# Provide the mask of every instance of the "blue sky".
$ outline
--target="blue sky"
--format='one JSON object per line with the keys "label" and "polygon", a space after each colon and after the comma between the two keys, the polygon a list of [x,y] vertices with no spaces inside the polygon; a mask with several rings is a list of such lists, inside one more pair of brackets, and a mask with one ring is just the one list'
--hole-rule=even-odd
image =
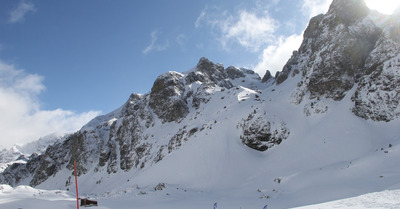
{"label": "blue sky", "polygon": [[0,145],[7,146],[16,143],[22,143],[53,132],[62,133],[76,130],[94,116],[107,113],[121,106],[128,98],[131,93],[148,93],[158,75],[168,71],[183,72],[195,66],[201,57],[206,57],[215,62],[253,69],[262,77],[267,69],[275,72],[280,70],[291,54],[301,43],[302,33],[312,16],[326,12],[331,0],[172,0],[168,1],[158,0],[137,1],[125,0],[71,0],[65,1],[43,0],[0,0],[0,114],[4,117],[0,118]]}

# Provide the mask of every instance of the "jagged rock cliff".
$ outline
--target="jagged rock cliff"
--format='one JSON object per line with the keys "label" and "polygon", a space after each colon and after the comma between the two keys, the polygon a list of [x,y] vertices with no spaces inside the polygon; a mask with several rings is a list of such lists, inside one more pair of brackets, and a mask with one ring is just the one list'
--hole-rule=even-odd
{"label": "jagged rock cliff", "polygon": [[387,21],[382,25],[383,29],[378,40],[375,43],[375,47],[370,53],[366,60],[364,67],[366,73],[360,80],[356,91],[352,98],[355,104],[352,110],[357,115],[363,118],[381,121],[389,121],[399,117],[400,115],[400,108],[399,104],[400,98],[400,20],[400,11],[387,18]]}
{"label": "jagged rock cliff", "polygon": [[[231,94],[230,89],[240,90],[244,86],[251,88],[258,88],[258,85],[266,85],[261,83],[261,79],[255,72],[242,68],[229,67],[225,69],[222,64],[216,64],[202,57],[196,67],[186,73],[168,72],[158,77],[154,83],[150,93],[144,95],[132,94],[124,105],[112,113],[95,118],[79,131],[66,137],[64,141],[50,146],[42,155],[34,157],[26,164],[19,164],[8,167],[3,173],[2,182],[14,185],[29,181],[30,186],[37,186],[63,169],[69,170],[71,174],[65,177],[66,186],[70,186],[70,180],[73,173],[73,161],[78,162],[77,175],[84,175],[90,172],[104,172],[111,174],[120,171],[140,170],[160,161],[167,155],[178,149],[187,141],[194,138],[196,133],[200,133],[212,128],[216,121],[209,122],[206,116],[201,116],[201,107],[210,108],[205,105],[219,92],[222,99]],[[282,136],[275,136],[274,129],[270,129],[270,124],[266,118],[259,117],[258,119],[267,125],[262,130],[263,137],[256,131],[257,136],[248,135],[253,129],[248,130],[248,125],[242,127],[246,137],[243,143],[254,149],[265,150],[274,144],[278,144],[287,137],[288,132]],[[271,144],[260,149],[250,144],[255,144],[259,142]],[[203,123],[195,126],[187,121],[195,121],[198,117]],[[18,176],[13,176],[14,172],[18,172]],[[165,132],[158,132],[162,128]]]}
{"label": "jagged rock cliff", "polygon": [[[104,175],[111,179],[114,174],[125,173],[135,176],[142,171],[160,164],[166,159],[170,158],[187,144],[192,145],[199,142],[210,143],[219,140],[225,150],[234,147],[257,154],[279,146],[289,140],[308,140],[311,134],[302,133],[299,123],[305,126],[316,122],[310,116],[317,114],[321,115],[329,112],[332,105],[350,103],[349,113],[359,121],[359,117],[376,121],[393,121],[400,117],[400,54],[398,13],[391,16],[385,16],[386,21],[376,22],[374,14],[359,0],[334,0],[327,14],[323,14],[312,18],[304,34],[304,40],[298,51],[295,51],[281,72],[273,78],[268,70],[263,79],[251,70],[231,66],[226,68],[221,64],[216,64],[205,58],[201,58],[198,64],[192,69],[184,73],[172,72],[164,73],[157,78],[148,94],[132,94],[126,103],[116,110],[106,115],[95,118],[79,131],[48,147],[42,155],[31,156],[28,162],[9,166],[0,176],[0,181],[12,185],[24,183],[33,186],[41,185],[52,179],[65,182],[65,187],[69,188],[73,174],[73,162],[77,161],[78,167],[77,172],[78,176],[93,175],[92,183],[101,184]],[[199,159],[203,159],[213,147],[203,146]],[[345,138],[339,133],[335,133],[337,138]],[[191,152],[184,157],[191,158]],[[304,120],[295,118],[306,116]],[[294,127],[298,131],[293,133]]]}
{"label": "jagged rock cliff", "polygon": [[[357,87],[353,97],[354,105],[353,112],[358,116],[368,119],[388,121],[398,117],[398,88],[396,92],[396,85],[399,81],[399,74],[395,72],[398,67],[396,62],[399,51],[398,35],[394,33],[399,26],[396,20],[396,14],[386,17],[386,21],[381,25],[374,21],[377,14],[370,11],[362,0],[334,0],[326,14],[322,14],[312,18],[304,34],[304,39],[298,51],[295,51],[281,72],[276,75],[276,84],[280,84],[289,78],[301,73],[301,78],[292,97],[292,103],[299,104],[306,100],[305,109],[306,114],[313,112],[326,112],[327,107],[321,98],[331,99],[335,101],[341,101],[353,87]],[[312,100],[313,106],[317,106],[318,110],[312,110],[309,100]]]}

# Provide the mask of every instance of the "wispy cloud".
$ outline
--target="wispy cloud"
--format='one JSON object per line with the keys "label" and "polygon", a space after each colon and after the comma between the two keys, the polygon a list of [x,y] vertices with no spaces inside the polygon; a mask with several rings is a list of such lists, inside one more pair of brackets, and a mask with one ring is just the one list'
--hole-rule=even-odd
{"label": "wispy cloud", "polygon": [[6,63],[0,60],[0,145],[6,147],[11,146],[16,143],[21,144],[38,139],[39,137],[54,133],[63,134],[75,131],[80,128],[91,119],[100,114],[98,111],[91,111],[83,113],[76,113],[72,111],[59,109],[53,110],[42,110],[40,106],[40,102],[37,96],[46,89],[42,82],[44,78],[39,75],[27,73],[23,70],[16,69],[15,66]]}
{"label": "wispy cloud", "polygon": [[154,50],[157,51],[161,51],[165,50],[169,47],[169,43],[170,42],[166,41],[162,44],[159,44],[157,43],[160,32],[159,32],[156,30],[150,34],[151,38],[151,41],[149,45],[143,50],[142,51],[143,54],[147,54]]}
{"label": "wispy cloud", "polygon": [[274,18],[270,17],[266,10],[261,13],[257,12],[251,12],[246,10],[242,10],[237,13],[233,14],[226,11],[221,12],[211,10],[217,10],[217,8],[208,9],[207,6],[200,14],[195,23],[196,28],[200,27],[203,22],[215,29],[218,35],[217,39],[225,49],[229,49],[230,44],[237,44],[252,52],[258,52],[260,49],[273,41],[275,37],[274,33],[279,26],[279,23]]}
{"label": "wispy cloud", "polygon": [[195,23],[195,27],[197,28],[201,26],[201,22],[202,22],[206,15],[207,7],[206,8],[202,10],[199,16],[196,20]]}
{"label": "wispy cloud", "polygon": [[[272,17],[268,11],[279,3],[279,0],[269,1],[264,1],[260,0],[256,1],[255,8],[233,12],[223,11],[216,7],[212,7],[208,6],[204,8],[198,17],[195,23],[196,29],[204,25],[210,27],[212,32],[221,45],[225,49],[229,49],[236,44],[255,54],[260,53],[258,63],[254,65],[254,70],[262,76],[265,74],[266,70],[270,70],[272,74],[282,70],[283,67],[292,54],[293,51],[298,49],[302,40],[302,32],[295,32],[295,23],[287,22],[282,22]],[[332,0],[303,0],[300,2],[302,18],[308,19],[318,14],[326,12]],[[281,26],[288,28],[292,28],[293,34],[278,34],[278,30]]]}
{"label": "wispy cloud", "polygon": [[9,21],[9,23],[15,23],[23,21],[26,14],[30,12],[35,12],[36,10],[36,9],[33,3],[26,3],[24,0],[20,1],[18,5],[15,9],[10,12]]}
{"label": "wispy cloud", "polygon": [[298,35],[294,34],[294,35],[287,37],[280,37],[275,44],[272,44],[263,50],[259,63],[254,67],[254,71],[263,76],[268,69],[273,76],[277,71],[281,71],[284,65],[288,60],[291,56],[293,51],[297,49],[300,45],[302,41],[303,37],[302,35]]}
{"label": "wispy cloud", "polygon": [[309,19],[319,14],[326,13],[328,9],[330,4],[331,4],[332,0],[303,0],[303,3],[301,8],[304,16]]}
{"label": "wispy cloud", "polygon": [[[298,49],[303,39],[303,32],[300,34],[293,34],[289,36],[282,36],[276,37],[276,41],[263,49],[262,53],[260,56],[260,60],[254,68],[255,71],[261,75],[262,75],[267,71],[265,70],[270,70],[273,76],[277,71],[281,71],[283,67],[291,56],[293,51]],[[332,0],[303,0],[301,6],[303,18],[309,19],[312,17],[322,13],[326,13]],[[286,25],[289,23],[285,23]]]}
{"label": "wispy cloud", "polygon": [[225,46],[231,41],[237,42],[242,46],[249,50],[254,51],[258,51],[262,47],[271,42],[275,39],[275,31],[278,26],[278,22],[274,19],[268,16],[267,12],[262,16],[258,16],[255,14],[244,10],[239,13],[239,20],[233,20],[230,18],[225,22],[223,22],[221,26],[222,32],[221,43]]}

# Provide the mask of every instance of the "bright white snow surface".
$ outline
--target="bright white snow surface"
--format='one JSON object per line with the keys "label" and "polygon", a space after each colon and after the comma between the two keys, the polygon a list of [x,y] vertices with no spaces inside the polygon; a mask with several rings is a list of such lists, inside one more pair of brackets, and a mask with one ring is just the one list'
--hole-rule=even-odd
{"label": "bright white snow surface", "polygon": [[[20,186],[13,188],[7,185],[0,185],[0,205],[4,208],[19,208],[26,209],[30,208],[53,209],[66,209],[77,208],[76,203],[76,198],[72,192],[68,192],[57,190],[43,190],[37,189],[27,186]],[[94,208],[103,209],[112,209],[116,208],[120,209],[137,208],[161,208],[165,209],[190,208],[213,208],[213,202],[200,201],[199,197],[196,202],[188,195],[183,195],[189,199],[183,199],[178,200],[169,196],[182,195],[180,189],[167,194],[168,198],[157,195],[147,196],[143,194],[139,197],[130,199],[118,197],[108,198],[101,198],[97,201],[99,205]],[[396,209],[400,208],[400,190],[393,190],[366,194],[356,197],[319,204],[300,207],[295,209],[332,209],[336,208],[347,209]],[[264,208],[260,205],[254,204],[239,204],[236,200],[229,203],[222,203],[218,202],[218,208]],[[266,208],[274,208],[271,205]]]}
{"label": "bright white snow surface", "polygon": [[396,209],[400,208],[400,190],[395,190],[393,191],[387,191],[372,193],[367,194],[356,197],[339,200],[325,203],[307,206],[296,208],[297,209],[334,209],[338,208],[343,209],[364,209],[362,208],[369,209]]}
{"label": "bright white snow surface", "polygon": [[[175,209],[202,209],[211,208],[216,201],[219,209],[227,208],[260,209],[266,205],[270,208],[290,208],[336,200],[380,191],[400,189],[400,119],[389,122],[375,122],[357,117],[351,111],[352,104],[351,97],[355,91],[356,85],[340,103],[324,98],[323,104],[327,106],[327,112],[305,115],[306,100],[297,105],[290,102],[292,93],[299,79],[297,75],[291,82],[285,82],[278,86],[251,89],[240,87],[214,93],[208,103],[197,111],[192,111],[181,123],[188,124],[189,128],[196,127],[205,129],[195,133],[188,141],[158,162],[141,170],[134,170],[109,174],[102,167],[97,173],[90,169],[87,174],[78,178],[80,196],[100,201],[98,208],[131,208],[150,209],[154,208]],[[66,193],[66,178],[71,175],[71,171],[63,169],[45,182],[34,189],[27,187],[8,188],[1,190],[0,208],[74,208],[74,181],[72,177]],[[285,123],[290,131],[289,137],[281,143],[263,152],[256,151],[243,145],[239,137],[241,130],[236,123],[255,111],[275,124]],[[155,136],[148,139],[148,143],[165,144],[177,132],[170,123],[166,123],[158,126],[159,130],[146,134]],[[160,183],[165,183],[165,189],[155,191],[155,187]],[[257,93],[259,100],[254,99]]]}

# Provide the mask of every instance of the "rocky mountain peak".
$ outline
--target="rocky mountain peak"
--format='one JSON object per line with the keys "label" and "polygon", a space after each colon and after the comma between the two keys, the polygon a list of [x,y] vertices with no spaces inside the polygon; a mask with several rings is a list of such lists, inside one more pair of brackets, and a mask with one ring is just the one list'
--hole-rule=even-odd
{"label": "rocky mountain peak", "polygon": [[190,72],[187,76],[185,81],[189,84],[197,81],[207,85],[215,86],[219,86],[227,88],[231,88],[233,87],[232,83],[227,80],[228,76],[222,64],[216,64],[204,57],[202,57],[195,68],[195,71]]}
{"label": "rocky mountain peak", "polygon": [[329,9],[327,14],[329,15],[333,15],[335,18],[335,23],[342,23],[346,25],[350,25],[358,20],[363,18],[367,16],[368,15],[370,11],[363,0],[334,0],[331,5]]}
{"label": "rocky mountain peak", "polygon": [[179,73],[170,71],[158,77],[154,83],[150,93],[149,105],[153,110],[156,115],[165,122],[179,121],[179,120],[187,115],[188,111],[187,103],[184,97],[185,87],[182,79],[184,75]]}
{"label": "rocky mountain peak", "polygon": [[221,64],[216,64],[211,61],[208,59],[204,57],[201,57],[196,67],[197,70],[206,73],[211,73],[215,71],[219,72],[221,73],[224,69],[223,65]]}
{"label": "rocky mountain peak", "polygon": [[376,24],[376,13],[371,13],[363,0],[334,0],[328,12],[312,18],[304,34],[304,39],[298,51],[294,53],[282,70],[276,76],[276,81],[278,85],[290,78],[300,74],[301,79],[292,95],[292,103],[299,104],[305,101],[314,101],[309,106],[309,102],[305,102],[305,112],[311,112],[308,110],[318,107],[320,110],[311,110],[318,112],[326,112],[328,108],[322,100],[329,99],[336,101],[341,101],[357,83],[358,88],[353,97],[354,105],[352,109],[355,114],[366,119],[382,121],[391,121],[400,114],[396,109],[399,105],[396,89],[392,84],[399,82],[400,76],[394,69],[398,69],[399,44],[399,25],[394,13],[383,26]]}
{"label": "rocky mountain peak", "polygon": [[263,84],[264,83],[267,82],[271,79],[273,78],[271,73],[268,69],[262,79]]}
{"label": "rocky mountain peak", "polygon": [[312,18],[304,34],[304,39],[302,44],[299,49],[299,53],[294,53],[292,57],[284,67],[283,71],[277,77],[278,83],[284,82],[291,72],[293,76],[301,71],[304,79],[300,85],[304,88],[298,95],[297,103],[300,103],[307,90],[311,93],[310,98],[316,98],[322,96],[336,100],[341,100],[357,81],[362,74],[364,74],[363,69],[364,64],[369,54],[373,49],[381,31],[372,21],[366,18],[370,11],[362,0],[334,0],[327,14],[317,16]]}
{"label": "rocky mountain peak", "polygon": [[[83,176],[94,175],[84,179],[92,186],[118,178],[123,175],[112,175],[119,172],[131,172],[127,181],[139,175],[146,175],[147,169],[164,160],[168,161],[177,160],[176,156],[194,159],[192,165],[202,164],[207,166],[219,158],[212,158],[208,161],[203,161],[210,151],[217,153],[222,149],[227,149],[220,156],[231,153],[240,158],[236,151],[248,154],[252,150],[265,151],[289,140],[294,143],[283,149],[307,142],[315,146],[315,141],[309,139],[315,129],[314,124],[304,131],[304,126],[298,126],[305,121],[322,123],[328,121],[330,125],[319,126],[314,140],[325,138],[324,133],[333,133],[331,142],[344,139],[346,146],[337,146],[338,150],[347,146],[348,138],[354,139],[353,130],[347,131],[347,135],[335,130],[343,130],[339,117],[324,120],[338,113],[361,125],[362,129],[358,130],[362,138],[368,134],[360,133],[368,129],[362,121],[350,113],[349,108],[356,116],[369,120],[392,122],[400,117],[400,46],[394,37],[400,30],[398,19],[394,19],[383,27],[376,27],[362,0],[334,0],[328,13],[312,18],[304,34],[304,39],[299,49],[293,53],[281,72],[277,73],[274,79],[268,70],[263,79],[251,70],[230,66],[226,68],[221,64],[216,64],[206,58],[201,58],[194,68],[184,73],[166,72],[156,79],[149,93],[143,95],[131,94],[127,102],[120,108],[106,115],[97,117],[77,132],[48,147],[42,155],[32,155],[27,162],[13,164],[0,174],[0,182],[15,185],[26,183],[35,186],[57,178],[57,186],[61,180],[65,180],[65,187],[70,188],[73,175],[73,160],[79,164],[77,174]],[[323,114],[329,111],[333,112],[315,120],[306,119],[312,114]],[[160,177],[168,170],[176,178],[176,169],[166,169],[159,173]],[[184,152],[172,153],[184,147],[186,142],[190,142]],[[190,181],[202,175],[195,173]],[[279,85],[284,82],[293,82],[286,85]],[[291,129],[296,137],[291,138]],[[383,131],[373,136],[384,135]],[[303,111],[304,117],[298,115]],[[368,126],[374,126],[372,121]],[[158,168],[163,168],[162,162]],[[288,104],[288,100],[295,104]]]}

